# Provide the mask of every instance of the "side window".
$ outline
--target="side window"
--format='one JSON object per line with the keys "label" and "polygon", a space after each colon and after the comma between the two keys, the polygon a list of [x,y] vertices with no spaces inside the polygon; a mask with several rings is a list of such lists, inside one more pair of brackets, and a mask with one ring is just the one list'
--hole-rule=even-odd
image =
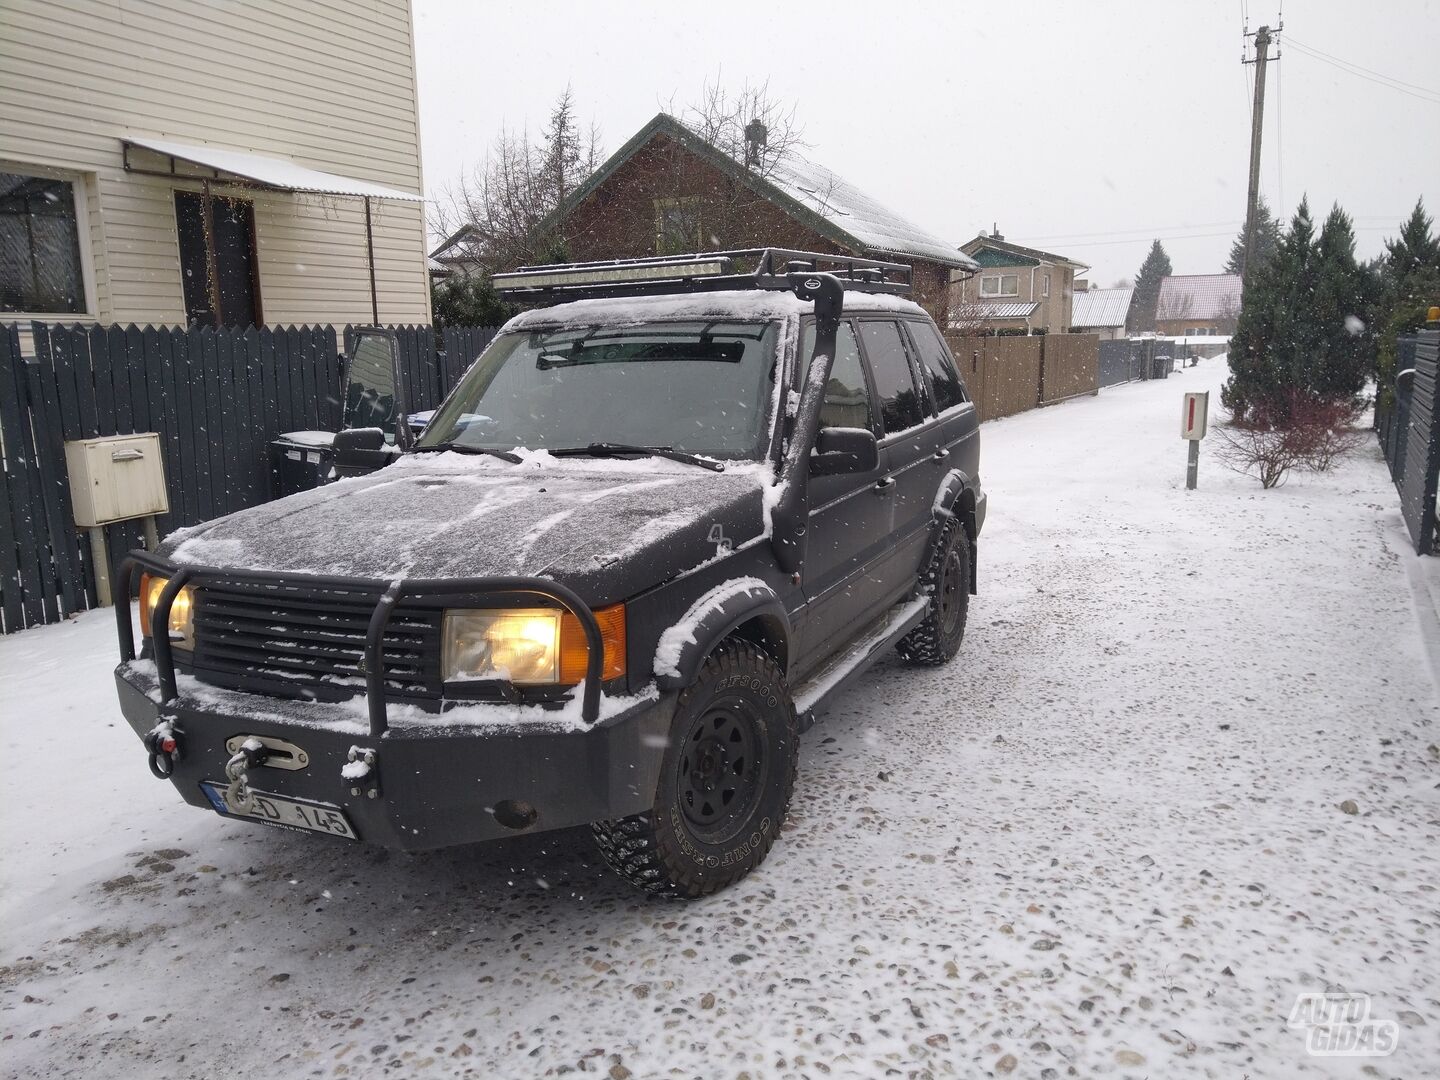
{"label": "side window", "polygon": [[861,323],[861,336],[874,381],[885,433],[894,433],[920,424],[924,418],[920,399],[899,328],[894,322],[866,321]]}
{"label": "side window", "polygon": [[[873,429],[872,414],[869,392],[863,372],[856,338],[849,322],[842,322],[837,335],[836,355],[825,391],[820,420],[821,428],[852,428]],[[813,322],[805,324],[800,341],[800,364],[807,370],[814,346],[815,329]]]}
{"label": "side window", "polygon": [[938,410],[942,412],[969,399],[949,353],[935,328],[928,323],[908,322],[908,326],[922,362],[930,377]]}

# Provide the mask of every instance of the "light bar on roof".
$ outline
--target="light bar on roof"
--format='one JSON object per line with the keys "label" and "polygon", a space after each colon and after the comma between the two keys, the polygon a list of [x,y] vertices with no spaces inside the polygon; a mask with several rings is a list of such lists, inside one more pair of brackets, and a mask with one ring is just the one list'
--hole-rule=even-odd
{"label": "light bar on roof", "polygon": [[590,285],[625,282],[667,281],[682,278],[717,276],[731,272],[732,264],[728,258],[716,258],[687,262],[672,262],[571,270],[522,271],[494,275],[493,282],[497,287],[506,290],[557,288],[576,285]]}

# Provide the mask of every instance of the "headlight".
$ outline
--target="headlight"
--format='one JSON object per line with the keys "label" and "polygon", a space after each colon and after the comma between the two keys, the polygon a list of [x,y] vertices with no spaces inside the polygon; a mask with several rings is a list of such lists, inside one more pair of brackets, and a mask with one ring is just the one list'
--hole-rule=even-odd
{"label": "headlight", "polygon": [[[194,589],[184,585],[175,596],[170,609],[168,622],[169,639],[174,646],[189,650],[194,648],[193,612],[194,608]],[[147,638],[151,636],[152,616],[163,590],[168,582],[167,578],[143,573],[140,588],[140,607],[142,635]]]}
{"label": "headlight", "polygon": [[[465,609],[446,611],[444,622],[442,667],[445,680],[504,680],[516,685],[577,684],[584,678],[588,653],[584,632],[579,620],[565,612],[551,608],[481,610]],[[613,679],[625,674],[625,629],[623,604],[593,612],[601,627],[604,652],[602,679]]]}

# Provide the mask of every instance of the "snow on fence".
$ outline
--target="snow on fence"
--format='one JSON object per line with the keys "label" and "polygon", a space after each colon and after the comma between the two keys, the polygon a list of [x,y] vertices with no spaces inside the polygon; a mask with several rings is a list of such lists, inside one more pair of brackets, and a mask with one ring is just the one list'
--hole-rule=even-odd
{"label": "snow on fence", "polygon": [[[354,329],[328,326],[232,329],[32,324],[26,335],[34,354],[23,355],[21,328],[16,324],[0,326],[0,615],[0,632],[59,620],[96,604],[95,577],[89,545],[74,525],[64,455],[66,440],[150,431],[160,433],[171,512],[159,521],[163,531],[200,522],[271,499],[268,442],[288,430],[337,430],[341,411],[341,362],[338,341],[348,340]],[[402,378],[412,410],[434,408],[495,333],[495,328],[449,327],[440,335],[445,350],[437,352],[437,332],[430,326],[393,327],[400,346]],[[139,521],[107,527],[108,548],[114,558],[141,543]]]}
{"label": "snow on fence", "polygon": [[992,420],[1081,395],[1098,393],[1098,336],[1082,334],[1024,336],[965,336],[949,334],[945,335],[982,420]]}
{"label": "snow on fence", "polygon": [[1440,329],[1430,328],[1398,340],[1398,371],[1413,370],[1415,374],[1407,392],[1396,387],[1392,396],[1376,403],[1376,428],[1382,450],[1400,495],[1402,512],[1418,555],[1432,555],[1437,551],[1437,483],[1440,479]]}

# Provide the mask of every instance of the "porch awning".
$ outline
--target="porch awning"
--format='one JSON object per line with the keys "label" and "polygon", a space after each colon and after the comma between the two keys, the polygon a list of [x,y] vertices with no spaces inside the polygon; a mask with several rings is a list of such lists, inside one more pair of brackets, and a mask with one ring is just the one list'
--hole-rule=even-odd
{"label": "porch awning", "polygon": [[[237,177],[272,190],[421,202],[421,195],[309,168],[287,159],[205,145],[198,145],[153,138],[127,137],[121,141],[125,144],[127,168],[129,147],[135,146],[154,153]],[[210,177],[217,181],[223,177]]]}

